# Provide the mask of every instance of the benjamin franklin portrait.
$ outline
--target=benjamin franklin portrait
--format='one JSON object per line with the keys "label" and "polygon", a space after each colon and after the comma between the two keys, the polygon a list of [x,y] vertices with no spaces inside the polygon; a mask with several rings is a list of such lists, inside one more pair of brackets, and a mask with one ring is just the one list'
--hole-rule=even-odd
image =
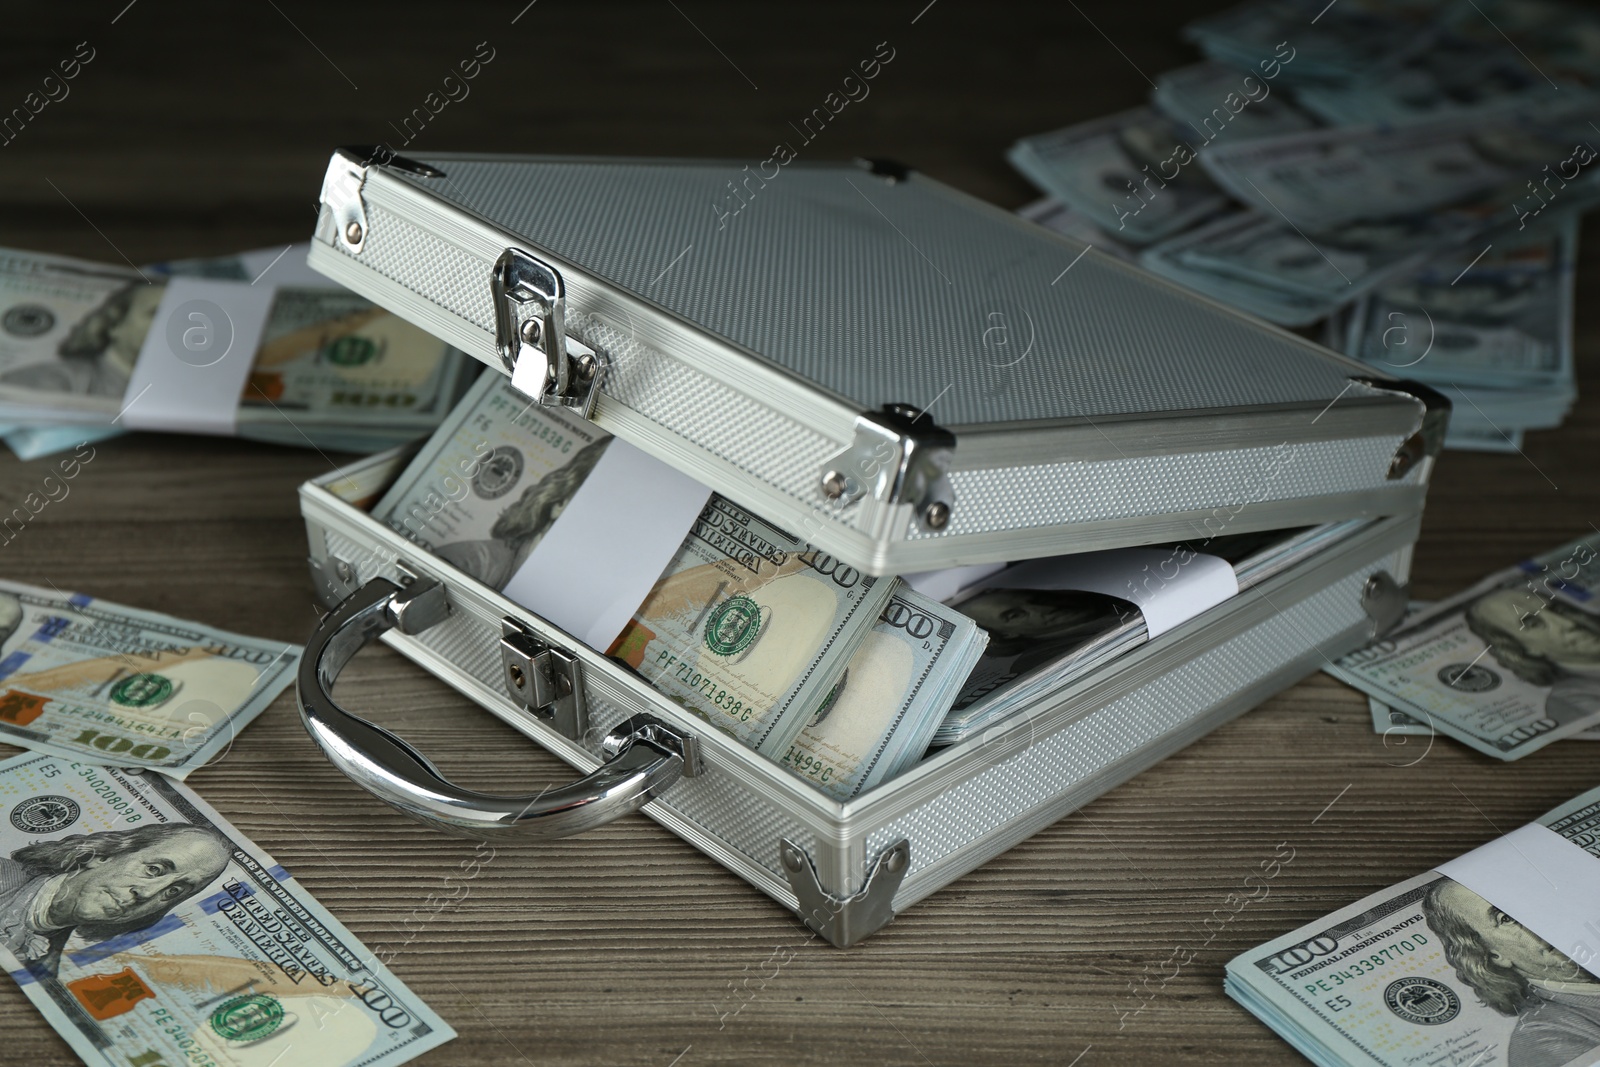
{"label": "benjamin franklin portrait", "polygon": [[564,466],[551,471],[524,490],[521,496],[501,513],[491,528],[489,539],[453,542],[437,546],[435,555],[497,590],[504,587],[557,519],[593,469],[611,438],[607,436],[585,446]]}
{"label": "benjamin franklin portrait", "polygon": [[1600,619],[1578,607],[1559,600],[1539,601],[1538,611],[1528,610],[1533,601],[1526,592],[1504,587],[1485,594],[1466,608],[1464,615],[1468,628],[1488,645],[1490,658],[1528,684],[1549,688],[1544,709],[1553,716],[1570,718],[1600,706]]}
{"label": "benjamin franklin portrait", "polygon": [[1446,959],[1487,1008],[1518,1019],[1506,1046],[1505,1067],[1560,1067],[1600,1051],[1600,982],[1571,959],[1479,895],[1450,878],[1442,878],[1431,886],[1421,903],[1429,926],[1442,940]]}
{"label": "benjamin franklin portrait", "polygon": [[55,975],[63,949],[74,933],[95,942],[145,929],[221,876],[232,850],[223,838],[203,827],[178,823],[74,835],[59,840],[35,842],[0,858],[0,942],[30,970]]}

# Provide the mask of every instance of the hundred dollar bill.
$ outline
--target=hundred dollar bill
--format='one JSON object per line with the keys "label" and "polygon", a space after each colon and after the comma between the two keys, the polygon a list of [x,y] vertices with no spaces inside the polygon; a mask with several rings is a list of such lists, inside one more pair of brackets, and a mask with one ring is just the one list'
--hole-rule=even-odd
{"label": "hundred dollar bill", "polygon": [[[714,495],[658,581],[609,650],[659,689],[753,747],[783,752],[870,628],[889,595],[893,581],[867,577]],[[374,510],[377,517],[434,554],[497,590],[505,587],[592,471],[611,437],[590,423],[532,403],[513,389],[504,375],[491,371],[483,375]]]}
{"label": "hundred dollar bill", "polygon": [[1345,657],[1326,670],[1407,715],[1498,759],[1511,760],[1600,724],[1600,617],[1595,596],[1600,590],[1600,534],[1570,543],[1516,567],[1490,576],[1475,586],[1423,611],[1381,640]]}
{"label": "hundred dollar bill", "polygon": [[42,422],[48,416],[108,420],[117,414],[135,362],[159,302],[161,287],[147,285],[137,271],[63,257],[0,248],[0,405],[7,420]]}
{"label": "hundred dollar bill", "polygon": [[1207,141],[1225,133],[1229,139],[1244,140],[1300,132],[1314,128],[1318,122],[1289,100],[1287,93],[1273,91],[1271,79],[1246,68],[1208,61],[1159,74],[1151,100],[1159,110]]}
{"label": "hundred dollar bill", "polygon": [[[1453,26],[1435,40],[1432,47],[1409,55],[1405,62],[1378,77],[1350,82],[1300,86],[1296,92],[1296,103],[1332,124],[1347,126],[1383,123],[1412,123],[1496,107],[1535,104],[1552,93],[1550,84],[1515,51],[1505,48],[1504,39],[1474,40],[1455,32]],[[1569,82],[1559,88],[1562,98],[1585,93],[1579,85]]]}
{"label": "hundred dollar bill", "polygon": [[963,614],[898,583],[887,605],[824,703],[778,761],[837,800],[847,800],[895,776],[921,759],[956,695],[987,643],[987,634]]}
{"label": "hundred dollar bill", "polygon": [[[1428,375],[1446,384],[1481,383],[1517,358],[1533,372],[1546,366],[1546,375],[1489,382],[1495,389],[1523,388],[1523,397],[1497,396],[1495,402],[1562,402],[1561,365],[1553,335],[1559,330],[1563,267],[1554,243],[1539,235],[1551,258],[1542,265],[1536,252],[1523,254],[1513,271],[1499,270],[1493,262],[1471,288],[1471,305],[1448,284],[1479,269],[1471,262],[1488,248],[1526,246],[1530,238],[1512,225],[1516,188],[1501,187],[1433,211],[1358,221],[1323,232],[1302,230],[1275,217],[1241,213],[1229,215],[1146,249],[1139,260],[1148,270],[1284,325],[1306,325],[1373,291],[1386,295],[1383,321],[1372,320],[1377,294],[1360,305],[1341,342],[1349,352],[1378,348],[1387,366]],[[1539,337],[1551,336],[1548,359],[1535,351],[1539,339],[1518,335],[1502,317],[1498,330],[1492,320],[1526,308],[1517,325],[1550,316]],[[1600,201],[1600,186],[1573,187],[1566,202],[1574,212]],[[1442,310],[1410,299],[1409,276],[1417,277]],[[1458,423],[1475,414],[1465,403]],[[1429,372],[1424,354],[1438,366]],[[1532,387],[1546,392],[1525,394]]]}
{"label": "hundred dollar bill", "polygon": [[1326,231],[1358,219],[1387,218],[1429,211],[1501,187],[1522,187],[1529,179],[1546,180],[1545,167],[1555,176],[1547,190],[1519,188],[1504,203],[1510,219],[1517,198],[1529,205],[1528,215],[1571,195],[1567,187],[1594,184],[1594,175],[1587,167],[1596,159],[1600,138],[1589,123],[1600,118],[1594,103],[1555,107],[1499,108],[1487,115],[1471,115],[1400,126],[1341,127],[1252,141],[1219,141],[1201,150],[1200,161],[1217,184],[1265,215],[1285,219],[1305,231]]}
{"label": "hundred dollar bill", "polygon": [[1511,453],[1520,450],[1523,430],[1558,426],[1577,397],[1572,336],[1575,304],[1574,283],[1578,225],[1575,210],[1518,231],[1512,226],[1433,259],[1414,274],[1383,285],[1355,304],[1349,328],[1338,345],[1364,362],[1429,383],[1446,392],[1457,406],[1444,446]]}
{"label": "hundred dollar bill", "polygon": [[[1426,721],[1418,720],[1406,712],[1391,707],[1375,697],[1369,697],[1369,709],[1372,717],[1375,733],[1386,736],[1433,736],[1437,731]],[[1571,736],[1569,740],[1600,740],[1600,725],[1595,725]],[[1427,603],[1413,601],[1408,611],[1412,617],[1431,605]]]}
{"label": "hundred dollar bill", "polygon": [[153,277],[194,277],[274,284],[277,290],[249,380],[240,400],[240,435],[303,443],[296,430],[332,435],[336,429],[351,433],[382,431],[380,440],[393,444],[430,431],[447,413],[479,364],[417,327],[305,268],[306,245],[284,248],[159,264],[145,271]]}
{"label": "hundred dollar bill", "polygon": [[1287,325],[1306,325],[1333,312],[1343,303],[1423,261],[1438,245],[1452,243],[1480,229],[1484,220],[1445,214],[1376,221],[1348,226],[1334,236],[1307,235],[1280,220],[1241,212],[1179,235],[1143,251],[1139,262],[1153,272],[1266,318]]}
{"label": "hundred dollar bill", "polygon": [[[1226,967],[1226,992],[1318,1064],[1359,1064],[1377,1067],[1576,1067],[1600,1062],[1600,979],[1595,976],[1596,943],[1553,945],[1522,924],[1540,925],[1539,916],[1508,914],[1509,900],[1492,902],[1437,869],[1391,887],[1233,959]],[[1573,847],[1600,859],[1600,790],[1593,790],[1541,817],[1537,822]],[[1591,914],[1598,885],[1560,881],[1575,914]]]}
{"label": "hundred dollar bill", "polygon": [[1440,5],[1434,0],[1343,0],[1329,8],[1324,0],[1254,0],[1196,20],[1185,27],[1184,36],[1198,45],[1212,59],[1248,68],[1273,55],[1284,57],[1283,78],[1298,85],[1365,80],[1379,75],[1411,54],[1428,48],[1436,38]]}
{"label": "hundred dollar bill", "polygon": [[300,646],[242,636],[206,626],[89,597],[0,581],[0,741],[85,761],[151,768],[181,779],[223,750],[293,679],[301,650]]}
{"label": "hundred dollar bill", "polygon": [[1139,246],[1166,237],[1227,206],[1227,199],[1194,161],[1195,151],[1184,143],[1185,135],[1169,119],[1150,108],[1140,108],[1017,141],[1007,155],[1008,161],[1044,192],[1085,215],[1114,238]]}
{"label": "hundred dollar bill", "polygon": [[2,963],[31,1002],[86,1063],[100,1067],[267,1067],[274,1064],[302,1067],[390,1067],[449,1041],[456,1034],[269,856],[184,786],[153,773],[96,766],[52,755],[28,754],[0,763],[0,952]]}
{"label": "hundred dollar bill", "polygon": [[612,438],[590,422],[534,403],[512,388],[506,375],[486,370],[373,510],[377,518],[435,555],[496,590],[502,589],[543,537],[591,471]]}
{"label": "hundred dollar bill", "polygon": [[[241,393],[237,421],[239,436],[298,446],[338,447],[346,443],[374,450],[414,438],[435,427],[459,395],[474,361],[413,325],[328,281],[314,284],[298,275],[277,289],[250,375]],[[252,282],[255,254],[164,264],[141,272],[35,253],[0,249],[0,410],[6,418],[37,425],[60,421],[108,424],[125,406],[124,395],[145,338],[153,324],[170,277],[184,275]]]}
{"label": "hundred dollar bill", "polygon": [[811,718],[883,610],[895,584],[892,579],[868,576],[714,494],[668,567],[610,650],[664,693],[757,751],[778,759]]}

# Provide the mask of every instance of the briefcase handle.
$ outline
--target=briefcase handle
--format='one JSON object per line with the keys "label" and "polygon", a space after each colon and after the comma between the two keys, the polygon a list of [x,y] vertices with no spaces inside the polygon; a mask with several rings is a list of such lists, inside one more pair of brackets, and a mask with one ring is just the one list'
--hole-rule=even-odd
{"label": "briefcase handle", "polygon": [[452,784],[422,755],[396,735],[343,709],[330,694],[337,675],[356,653],[391,627],[413,635],[443,620],[449,611],[443,585],[421,576],[404,588],[382,578],[371,579],[324,616],[306,646],[297,677],[297,696],[303,725],[326,757],[351,780],[405,815],[447,831],[478,837],[558,838],[595,828],[643,806],[673,784],[686,771],[686,743],[666,724],[648,715],[637,715],[616,726],[601,743],[609,759],[593,772],[569,784],[519,796],[485,794]]}

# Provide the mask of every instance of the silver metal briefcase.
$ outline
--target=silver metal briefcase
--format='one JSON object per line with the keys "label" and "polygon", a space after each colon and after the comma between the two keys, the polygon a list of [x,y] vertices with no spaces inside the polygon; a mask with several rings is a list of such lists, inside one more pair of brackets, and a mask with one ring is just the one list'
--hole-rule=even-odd
{"label": "silver metal briefcase", "polygon": [[[404,462],[403,453],[372,457],[302,487],[314,585],[330,610],[308,644],[300,680],[301,711],[314,740],[342,771],[398,809],[451,830],[562,835],[641,809],[779,901],[835,945],[853,944],[909,905],[1400,619],[1426,485],[1449,412],[1444,399],[1200,298],[894,165],[792,164],[768,180],[716,163],[441,155],[417,161],[345,148],[330,161],[310,263],[317,269],[499,369],[528,397],[575,411],[859,569],[879,575],[1358,518],[1371,520],[1314,555],[848,803],[836,801],[688,713],[621,666],[419,548],[362,509]],[[341,710],[328,695],[340,667],[378,636],[585,773],[575,784],[526,796],[489,796],[453,786],[402,740]]]}

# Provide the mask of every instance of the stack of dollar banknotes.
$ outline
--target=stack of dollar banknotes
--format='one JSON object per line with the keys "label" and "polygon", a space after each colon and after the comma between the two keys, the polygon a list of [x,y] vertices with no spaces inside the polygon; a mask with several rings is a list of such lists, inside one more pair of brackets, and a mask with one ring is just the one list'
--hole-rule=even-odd
{"label": "stack of dollar banknotes", "polygon": [[[309,270],[303,245],[215,258],[126,267],[0,248],[0,435],[21,458],[31,459],[118,434],[132,426],[204,433],[223,433],[297,447],[373,452],[406,442],[434,429],[471,380],[471,357]],[[241,365],[235,410],[156,411],[174,390],[150,390],[152,379],[140,371],[154,346],[201,367],[228,359]],[[176,323],[176,328],[152,331],[155,322]]]}
{"label": "stack of dollar banknotes", "polygon": [[1382,1067],[1585,1067],[1600,1061],[1600,803],[1597,788],[1475,851],[1366,898],[1234,959],[1226,967],[1225,990],[1316,1064],[1361,1064]]}
{"label": "stack of dollar banknotes", "polygon": [[[1363,524],[1359,522],[1214,537],[1197,542],[886,578],[864,576],[721,496],[701,494],[683,526],[655,531],[670,537],[665,570],[648,573],[632,615],[590,641],[682,706],[843,802],[908,770],[930,750],[977,736],[1150,638],[1152,620],[1133,601],[1095,589],[1123,586],[1113,575],[1166,562],[1168,575],[1193,575],[1221,593],[1189,603],[1190,614],[1261,582]],[[593,482],[607,449],[631,449],[577,416],[531,403],[498,372],[488,371],[377,502],[374,515],[428,552],[549,619],[548,583],[525,580],[541,544],[572,521],[574,497]],[[614,511],[597,513],[596,528],[637,528],[640,485],[622,485]],[[590,628],[585,614],[567,630],[580,635]],[[558,553],[557,567],[573,568],[571,558]]]}
{"label": "stack of dollar banknotes", "polygon": [[1215,299],[1288,327],[1308,328],[1332,347],[1387,371],[1434,385],[1455,402],[1446,446],[1505,452],[1520,449],[1524,431],[1557,427],[1575,398],[1571,324],[1578,217],[1600,199],[1600,130],[1600,14],[1589,8],[1545,0],[1495,0],[1458,4],[1276,0],[1252,3],[1195,22],[1187,30],[1208,60],[1157,76],[1149,105],[1022,139],[1008,159],[1050,199],[1024,209],[1025,216]]}

